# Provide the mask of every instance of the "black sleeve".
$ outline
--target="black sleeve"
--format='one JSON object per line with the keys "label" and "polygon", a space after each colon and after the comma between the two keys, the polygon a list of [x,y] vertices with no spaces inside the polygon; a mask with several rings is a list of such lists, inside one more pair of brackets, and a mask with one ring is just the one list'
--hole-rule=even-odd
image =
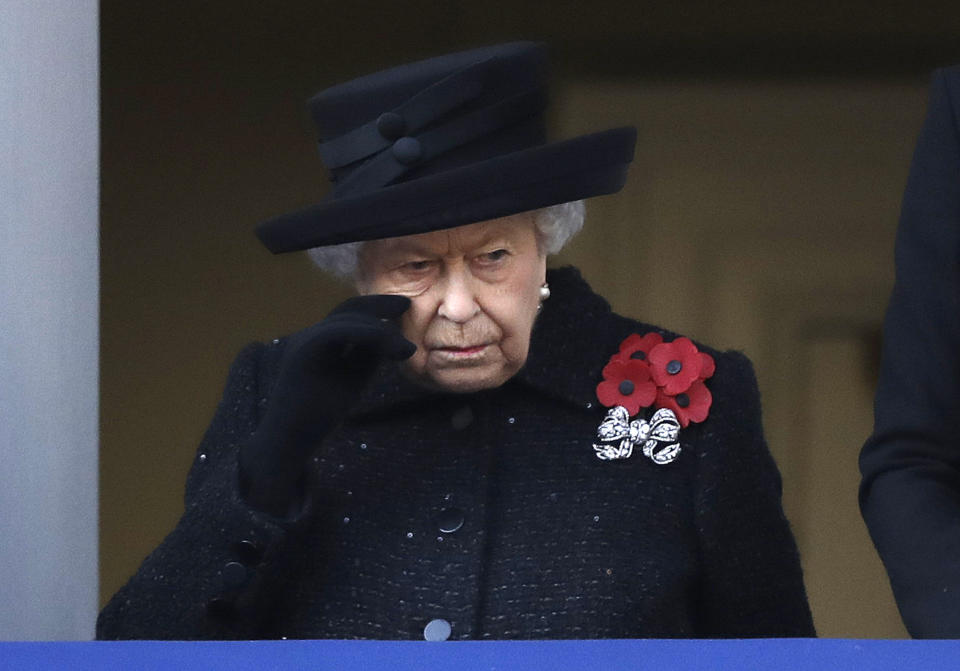
{"label": "black sleeve", "polygon": [[139,570],[110,601],[97,619],[97,639],[176,639],[257,638],[261,621],[270,614],[258,587],[290,525],[249,508],[238,496],[237,449],[255,429],[264,392],[260,368],[266,347],[252,344],[239,355],[231,367],[223,397],[199,448],[187,480],[184,513],[174,530],[145,560]]}
{"label": "black sleeve", "polygon": [[698,636],[706,638],[816,636],[807,600],[797,548],[781,504],[781,477],[763,437],[759,393],[751,365],[744,355],[730,351],[718,357],[716,371],[709,385],[713,395],[713,405],[696,444],[698,466],[696,516],[702,556],[701,617]]}
{"label": "black sleeve", "polygon": [[885,322],[881,372],[875,400],[875,427],[861,454],[860,506],[872,537],[888,571],[899,609],[909,632],[916,637],[960,637],[960,432],[960,238],[960,146],[956,116],[960,107],[960,67],[934,73],[926,121],[917,144],[904,197],[896,245],[896,279]]}

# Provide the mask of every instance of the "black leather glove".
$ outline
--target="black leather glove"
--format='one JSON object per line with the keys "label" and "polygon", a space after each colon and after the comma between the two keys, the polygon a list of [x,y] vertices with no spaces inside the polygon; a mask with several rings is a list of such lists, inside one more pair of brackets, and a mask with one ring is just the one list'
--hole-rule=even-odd
{"label": "black leather glove", "polygon": [[278,379],[263,418],[251,440],[241,448],[239,458],[242,495],[250,505],[280,517],[288,516],[300,500],[302,479],[307,461],[323,438],[340,423],[358,398],[370,376],[382,359],[403,360],[414,354],[416,346],[403,337],[395,320],[411,305],[408,298],[395,295],[370,295],[350,298],[338,306],[322,321],[290,337],[281,359]]}

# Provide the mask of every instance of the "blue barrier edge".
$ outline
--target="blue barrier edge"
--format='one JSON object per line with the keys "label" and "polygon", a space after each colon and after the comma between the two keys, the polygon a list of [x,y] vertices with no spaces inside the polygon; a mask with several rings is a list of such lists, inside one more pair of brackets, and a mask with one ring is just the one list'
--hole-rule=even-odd
{"label": "blue barrier edge", "polygon": [[0,642],[0,668],[30,671],[37,669],[127,669],[187,671],[193,669],[267,670],[272,669],[299,669],[349,671],[388,669],[392,671],[427,671],[433,669],[468,671],[501,671],[518,668],[527,671],[582,671],[592,669],[617,671],[770,670],[823,671],[831,668],[885,670],[916,668],[933,671],[959,668],[960,641],[933,641],[833,639],[663,640],[470,641],[434,643],[407,641],[343,641],[339,640],[198,642],[168,641],[71,642]]}

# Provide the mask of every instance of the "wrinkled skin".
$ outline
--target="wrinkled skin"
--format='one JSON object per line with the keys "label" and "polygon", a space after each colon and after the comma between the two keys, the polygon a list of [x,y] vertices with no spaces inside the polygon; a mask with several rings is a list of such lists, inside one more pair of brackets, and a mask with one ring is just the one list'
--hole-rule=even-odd
{"label": "wrinkled skin", "polygon": [[528,212],[440,231],[368,242],[361,248],[357,287],[360,294],[393,294],[409,297],[412,306],[401,317],[402,334],[418,348],[405,365],[409,375],[425,386],[451,392],[463,393],[498,387],[515,375],[526,362],[532,330],[540,301],[539,290],[545,279],[545,255],[541,252],[532,213]]}

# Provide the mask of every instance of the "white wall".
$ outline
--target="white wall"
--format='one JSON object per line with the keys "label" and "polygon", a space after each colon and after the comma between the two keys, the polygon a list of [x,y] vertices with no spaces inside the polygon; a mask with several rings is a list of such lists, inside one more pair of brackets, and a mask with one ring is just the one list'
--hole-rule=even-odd
{"label": "white wall", "polygon": [[0,639],[91,639],[97,601],[98,233],[98,9],[96,0],[1,0],[0,5]]}

